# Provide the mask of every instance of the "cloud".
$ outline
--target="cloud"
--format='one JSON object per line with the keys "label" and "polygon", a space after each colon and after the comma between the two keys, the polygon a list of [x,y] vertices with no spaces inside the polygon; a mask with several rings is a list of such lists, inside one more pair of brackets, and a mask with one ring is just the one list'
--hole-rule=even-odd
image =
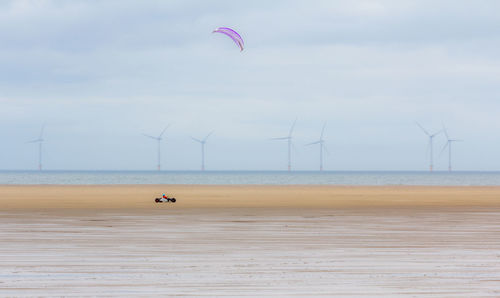
{"label": "cloud", "polygon": [[[135,153],[144,151],[148,146],[128,143],[128,137],[147,131],[153,132],[173,121],[171,154],[176,157],[175,168],[195,168],[190,151],[189,134],[203,135],[212,128],[216,130],[213,156],[216,168],[277,168],[280,164],[275,160],[283,153],[279,144],[270,144],[264,140],[287,131],[292,120],[298,116],[297,142],[305,142],[317,135],[322,123],[327,119],[331,145],[340,149],[330,165],[330,169],[426,169],[425,161],[407,157],[422,153],[419,147],[423,141],[412,121],[419,120],[432,127],[440,127],[442,120],[461,137],[476,141],[462,144],[465,169],[500,167],[500,160],[492,158],[500,143],[490,137],[500,126],[497,118],[500,76],[498,2],[494,1],[471,2],[465,1],[313,1],[284,1],[240,3],[224,1],[5,1],[0,5],[0,134],[8,145],[0,159],[0,168],[28,168],[31,164],[22,142],[38,129],[41,122],[48,122],[47,131],[56,142],[50,149],[54,155],[53,165],[62,168],[129,168],[118,161],[133,159],[129,164],[132,169],[143,168],[144,159]],[[211,34],[211,30],[222,25],[233,27],[243,33],[247,48],[241,54],[229,39]],[[310,169],[314,155],[301,154],[296,161],[301,169]],[[99,154],[87,156],[85,148],[102,146]],[[485,146],[491,149],[480,156],[473,154]],[[76,162],[63,148],[78,154],[79,158]],[[238,160],[243,153],[249,156],[248,161]],[[81,146],[72,145],[78,139]]]}

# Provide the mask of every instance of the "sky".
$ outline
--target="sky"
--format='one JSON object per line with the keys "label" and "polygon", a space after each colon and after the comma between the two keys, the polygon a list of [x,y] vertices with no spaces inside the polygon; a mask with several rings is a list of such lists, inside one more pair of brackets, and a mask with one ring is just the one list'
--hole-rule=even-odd
{"label": "sky", "polygon": [[[0,2],[0,169],[12,170],[37,169],[38,145],[26,142],[37,138],[44,123],[43,167],[48,170],[154,170],[156,166],[156,143],[141,134],[157,135],[170,123],[162,142],[162,168],[166,170],[196,170],[200,168],[200,145],[190,138],[201,138],[213,131],[206,146],[206,169],[211,170],[287,170],[287,143],[269,139],[286,136],[293,121],[297,118],[292,155],[292,168],[298,170],[317,170],[319,166],[319,146],[304,146],[319,139],[322,125],[326,123],[324,138],[328,150],[324,165],[325,170],[428,170],[428,137],[415,125],[416,121],[432,133],[446,125],[450,137],[464,140],[453,144],[453,167],[457,170],[500,170],[500,1],[331,1],[81,1],[17,0]],[[434,140],[435,170],[448,170],[448,151],[441,152],[447,139],[441,132]],[[246,40],[243,52],[223,34],[212,34],[212,30],[221,26],[234,28]]]}

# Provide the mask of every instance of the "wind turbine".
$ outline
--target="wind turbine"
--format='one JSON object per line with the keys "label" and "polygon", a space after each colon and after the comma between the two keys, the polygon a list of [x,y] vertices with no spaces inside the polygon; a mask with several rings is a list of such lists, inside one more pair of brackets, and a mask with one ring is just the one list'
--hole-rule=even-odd
{"label": "wind turbine", "polygon": [[201,144],[201,153],[202,157],[201,162],[201,171],[205,171],[205,146],[206,142],[209,137],[213,132],[212,130],[206,137],[202,139],[201,140],[193,137],[191,137],[193,140]]}
{"label": "wind turbine", "polygon": [[157,170],[160,171],[161,169],[161,143],[162,137],[167,128],[171,125],[169,123],[163,130],[158,137],[156,137],[149,135],[143,133],[143,136],[156,140],[158,142],[157,145],[157,151],[158,149],[157,155],[158,159]]}
{"label": "wind turbine", "polygon": [[288,136],[285,137],[273,138],[270,140],[287,140],[288,146],[288,170],[290,173],[291,169],[291,154],[292,138],[292,134],[297,120],[295,120],[290,128]]}
{"label": "wind turbine", "polygon": [[450,173],[452,170],[451,156],[451,151],[452,143],[455,142],[459,142],[463,140],[455,139],[450,139],[446,129],[444,125],[443,126],[443,130],[445,134],[447,141],[445,145],[441,151],[441,154],[448,146],[448,157],[449,165],[448,169]]}
{"label": "wind turbine", "polygon": [[433,170],[433,138],[441,132],[441,130],[431,134],[426,130],[417,122],[416,123],[419,127],[429,138],[429,145],[428,145],[430,149],[430,172],[434,171]]}
{"label": "wind turbine", "polygon": [[311,143],[306,144],[306,146],[311,145],[319,144],[320,146],[320,171],[323,171],[323,150],[326,150],[326,144],[325,146],[323,137],[326,124],[325,122],[322,128],[321,133],[319,140]]}
{"label": "wind turbine", "polygon": [[42,143],[44,142],[43,135],[45,124],[43,124],[40,133],[39,138],[28,142],[29,143],[38,143],[39,145],[39,153],[38,155],[39,159],[39,163],[38,167],[39,171],[42,171]]}

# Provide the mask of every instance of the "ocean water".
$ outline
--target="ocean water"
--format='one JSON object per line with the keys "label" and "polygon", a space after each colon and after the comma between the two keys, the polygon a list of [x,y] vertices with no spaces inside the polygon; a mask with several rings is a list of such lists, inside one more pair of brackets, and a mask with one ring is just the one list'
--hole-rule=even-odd
{"label": "ocean water", "polygon": [[305,171],[288,172],[274,171],[164,171],[160,172],[154,171],[45,171],[41,172],[35,171],[0,171],[0,184],[6,185],[38,185],[42,184],[81,185],[143,184],[197,184],[220,185],[254,184],[271,185],[303,185],[307,184],[316,185],[432,185],[455,186],[500,186],[500,172],[416,172],[376,171],[327,171],[323,172]]}

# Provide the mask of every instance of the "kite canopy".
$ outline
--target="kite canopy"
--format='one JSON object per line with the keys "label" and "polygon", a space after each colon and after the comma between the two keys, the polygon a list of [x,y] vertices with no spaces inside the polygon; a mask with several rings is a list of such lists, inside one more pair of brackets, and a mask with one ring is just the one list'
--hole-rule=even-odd
{"label": "kite canopy", "polygon": [[243,51],[244,47],[244,42],[241,36],[235,31],[229,28],[225,27],[220,27],[216,29],[211,33],[220,33],[224,34],[228,36],[237,44],[240,49],[240,51]]}

